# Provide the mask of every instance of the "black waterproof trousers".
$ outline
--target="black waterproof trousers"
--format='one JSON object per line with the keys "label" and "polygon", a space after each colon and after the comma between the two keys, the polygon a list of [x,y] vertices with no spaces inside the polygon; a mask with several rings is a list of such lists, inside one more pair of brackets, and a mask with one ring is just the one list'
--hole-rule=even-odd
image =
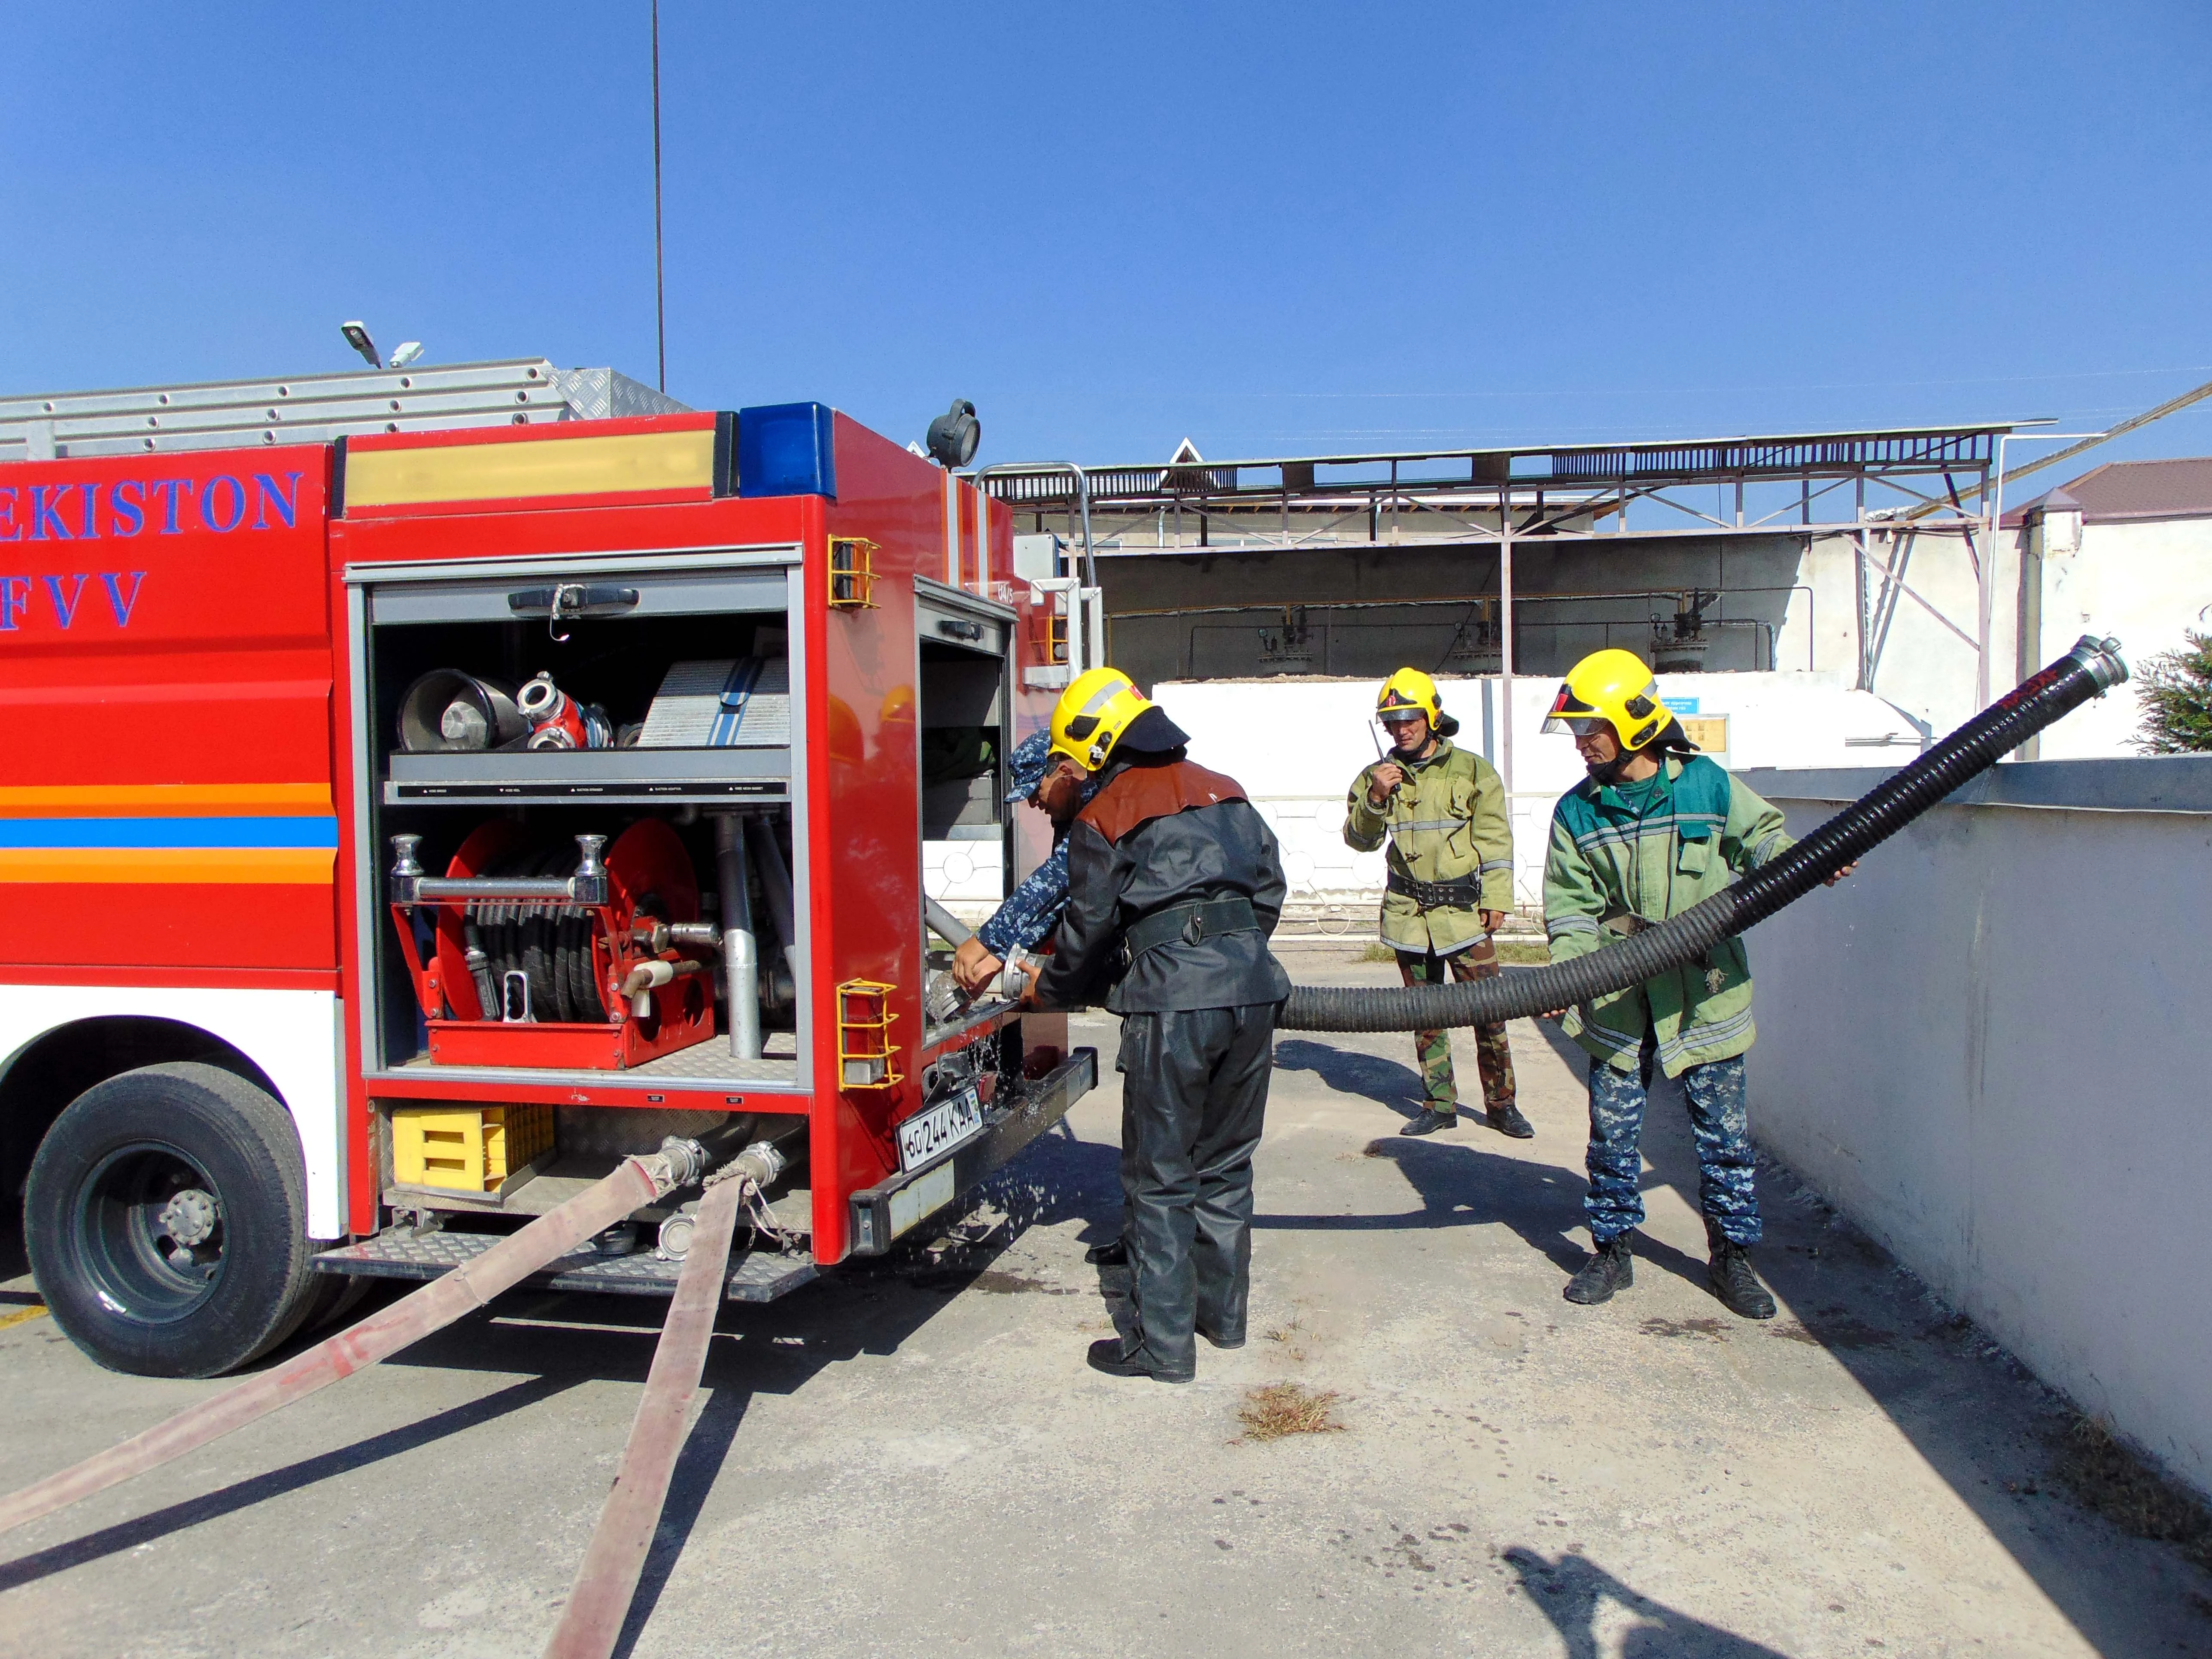
{"label": "black waterproof trousers", "polygon": [[1140,1341],[1163,1370],[1187,1376],[1195,1370],[1194,1327],[1202,1326],[1216,1340],[1234,1343],[1246,1336],[1255,1151],[1261,1139],[1271,1071],[1274,1005],[1128,1014],[1122,1018],[1119,1065],[1124,1075],[1122,1173],[1133,1297]]}

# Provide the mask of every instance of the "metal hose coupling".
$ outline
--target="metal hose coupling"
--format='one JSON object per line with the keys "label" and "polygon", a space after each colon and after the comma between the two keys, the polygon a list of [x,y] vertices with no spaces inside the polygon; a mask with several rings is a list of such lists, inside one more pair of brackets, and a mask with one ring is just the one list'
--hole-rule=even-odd
{"label": "metal hose coupling", "polygon": [[1771,915],[1850,865],[2058,719],[2128,678],[2117,640],[2084,636],[2068,654],[2046,666],[1777,857],[1680,915],[1572,960],[1490,980],[1383,988],[1293,987],[1278,1013],[1278,1029],[1377,1032],[1494,1024],[1554,1009],[1579,1006],[1705,958],[1716,945]]}

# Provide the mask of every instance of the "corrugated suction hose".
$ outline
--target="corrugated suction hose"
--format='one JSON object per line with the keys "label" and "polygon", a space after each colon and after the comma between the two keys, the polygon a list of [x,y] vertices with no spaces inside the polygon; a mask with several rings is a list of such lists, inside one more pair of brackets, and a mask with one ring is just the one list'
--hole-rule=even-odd
{"label": "corrugated suction hose", "polygon": [[1716,945],[1772,915],[1870,850],[2041,730],[2129,677],[2116,640],[2084,636],[2073,650],[2005,696],[1773,860],[1681,914],[1572,961],[1488,980],[1387,988],[1294,987],[1278,1013],[1277,1029],[1346,1032],[1416,1030],[1487,1024],[1589,1002],[1703,958]]}

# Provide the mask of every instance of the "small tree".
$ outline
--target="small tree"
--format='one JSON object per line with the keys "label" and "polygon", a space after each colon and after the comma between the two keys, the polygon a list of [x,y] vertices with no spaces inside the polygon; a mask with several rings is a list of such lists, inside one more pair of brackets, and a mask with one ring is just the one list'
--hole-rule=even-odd
{"label": "small tree", "polygon": [[2140,751],[2153,754],[2212,752],[2212,635],[2191,629],[2185,631],[2185,647],[2154,656],[2143,665],[2138,681],[2143,706],[2141,727],[2135,743]]}

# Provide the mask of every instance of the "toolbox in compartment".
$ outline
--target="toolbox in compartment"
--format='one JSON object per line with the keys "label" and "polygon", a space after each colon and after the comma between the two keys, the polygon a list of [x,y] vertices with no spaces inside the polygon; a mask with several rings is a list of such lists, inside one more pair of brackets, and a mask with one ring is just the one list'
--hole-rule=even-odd
{"label": "toolbox in compartment", "polygon": [[383,1070],[608,1074],[678,1063],[684,1076],[789,1086],[803,1085],[795,1040],[804,953],[797,951],[790,604],[797,586],[789,567],[737,555],[738,568],[651,568],[648,555],[637,568],[562,580],[535,567],[352,572],[362,650],[362,699],[374,832],[364,852],[386,924],[375,929],[371,1030]]}

